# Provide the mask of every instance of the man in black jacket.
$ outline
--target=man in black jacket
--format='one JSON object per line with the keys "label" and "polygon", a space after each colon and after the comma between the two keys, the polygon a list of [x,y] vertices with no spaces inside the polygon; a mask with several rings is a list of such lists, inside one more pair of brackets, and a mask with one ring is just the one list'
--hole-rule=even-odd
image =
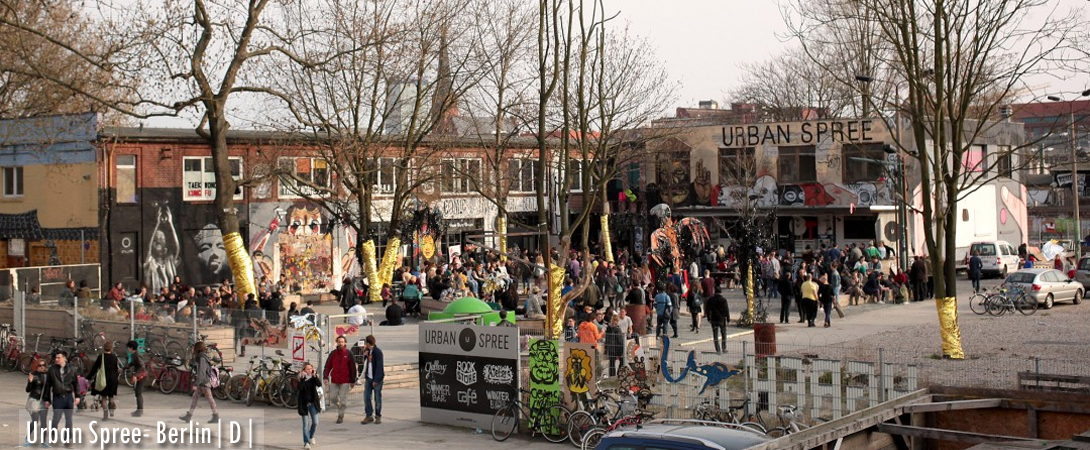
{"label": "man in black jacket", "polygon": [[54,357],[54,365],[49,369],[42,397],[46,399],[45,408],[53,407],[52,427],[57,428],[62,414],[64,415],[66,431],[58,434],[65,443],[65,448],[72,448],[70,437],[73,424],[73,409],[79,405],[79,400],[74,394],[78,392],[77,371],[67,367],[67,353],[59,350]]}
{"label": "man in black jacket", "polygon": [[722,296],[720,287],[716,283],[715,292],[708,300],[705,306],[707,318],[712,328],[713,340],[717,354],[726,351],[726,326],[730,319],[729,307],[726,299]]}

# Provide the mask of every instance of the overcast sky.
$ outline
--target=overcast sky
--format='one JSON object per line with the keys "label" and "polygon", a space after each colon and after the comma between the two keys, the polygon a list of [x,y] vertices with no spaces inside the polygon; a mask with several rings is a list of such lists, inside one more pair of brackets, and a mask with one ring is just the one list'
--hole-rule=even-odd
{"label": "overcast sky", "polygon": [[[758,62],[771,58],[794,43],[781,40],[788,31],[776,0],[681,0],[670,2],[643,0],[605,0],[607,10],[620,11],[620,20],[627,20],[633,31],[648,38],[657,49],[659,58],[664,61],[672,77],[680,83],[676,103],[663,109],[672,113],[675,106],[696,106],[699,100],[718,100],[723,108],[730,106],[722,104],[728,92],[739,84],[741,75],[740,64]],[[1086,72],[1034,78],[1029,84],[1033,87],[1038,98],[1057,93],[1070,95],[1090,88],[1090,76]],[[1037,10],[1043,20],[1044,13],[1054,7],[1061,10],[1090,5],[1087,0],[1049,0],[1046,8]]]}

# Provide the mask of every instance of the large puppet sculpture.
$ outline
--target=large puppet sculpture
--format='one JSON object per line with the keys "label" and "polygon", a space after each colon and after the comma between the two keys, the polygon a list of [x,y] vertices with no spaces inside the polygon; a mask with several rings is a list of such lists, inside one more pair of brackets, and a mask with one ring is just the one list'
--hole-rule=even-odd
{"label": "large puppet sculpture", "polygon": [[686,269],[690,263],[702,254],[710,247],[710,239],[706,228],[702,222],[693,218],[684,218],[675,223],[669,207],[665,204],[660,204],[652,208],[650,214],[658,219],[657,223],[658,227],[651,235],[649,262],[653,273],[656,286],[663,284],[667,277],[676,270]]}

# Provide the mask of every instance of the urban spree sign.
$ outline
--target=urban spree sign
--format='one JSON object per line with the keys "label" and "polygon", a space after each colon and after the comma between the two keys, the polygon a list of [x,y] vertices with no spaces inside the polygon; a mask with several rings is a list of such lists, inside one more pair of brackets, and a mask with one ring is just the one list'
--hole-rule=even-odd
{"label": "urban spree sign", "polygon": [[751,147],[767,145],[779,146],[784,145],[812,145],[829,139],[839,142],[877,142],[872,118],[860,120],[822,121],[813,121],[790,123],[775,123],[728,126],[722,127],[722,135],[721,148],[737,147]]}
{"label": "urban spree sign", "polygon": [[489,428],[495,411],[517,396],[519,383],[518,377],[519,345],[518,329],[514,327],[491,327],[474,325],[421,323],[420,330],[421,349],[419,355],[421,422],[473,428]]}

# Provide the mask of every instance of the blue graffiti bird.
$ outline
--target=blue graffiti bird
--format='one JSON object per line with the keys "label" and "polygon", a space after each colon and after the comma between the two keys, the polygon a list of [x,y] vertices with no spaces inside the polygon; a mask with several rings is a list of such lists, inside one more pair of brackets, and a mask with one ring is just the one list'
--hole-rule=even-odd
{"label": "blue graffiti bird", "polygon": [[735,375],[739,374],[740,371],[733,369],[721,362],[715,362],[708,364],[702,364],[698,365],[695,360],[695,351],[690,351],[687,358],[687,362],[685,367],[677,377],[672,377],[667,364],[667,357],[670,345],[670,337],[663,336],[664,343],[661,359],[660,357],[661,370],[667,382],[673,383],[677,383],[685,379],[687,375],[691,372],[705,377],[705,381],[698,395],[703,394],[707,388],[717,386],[724,381]]}

